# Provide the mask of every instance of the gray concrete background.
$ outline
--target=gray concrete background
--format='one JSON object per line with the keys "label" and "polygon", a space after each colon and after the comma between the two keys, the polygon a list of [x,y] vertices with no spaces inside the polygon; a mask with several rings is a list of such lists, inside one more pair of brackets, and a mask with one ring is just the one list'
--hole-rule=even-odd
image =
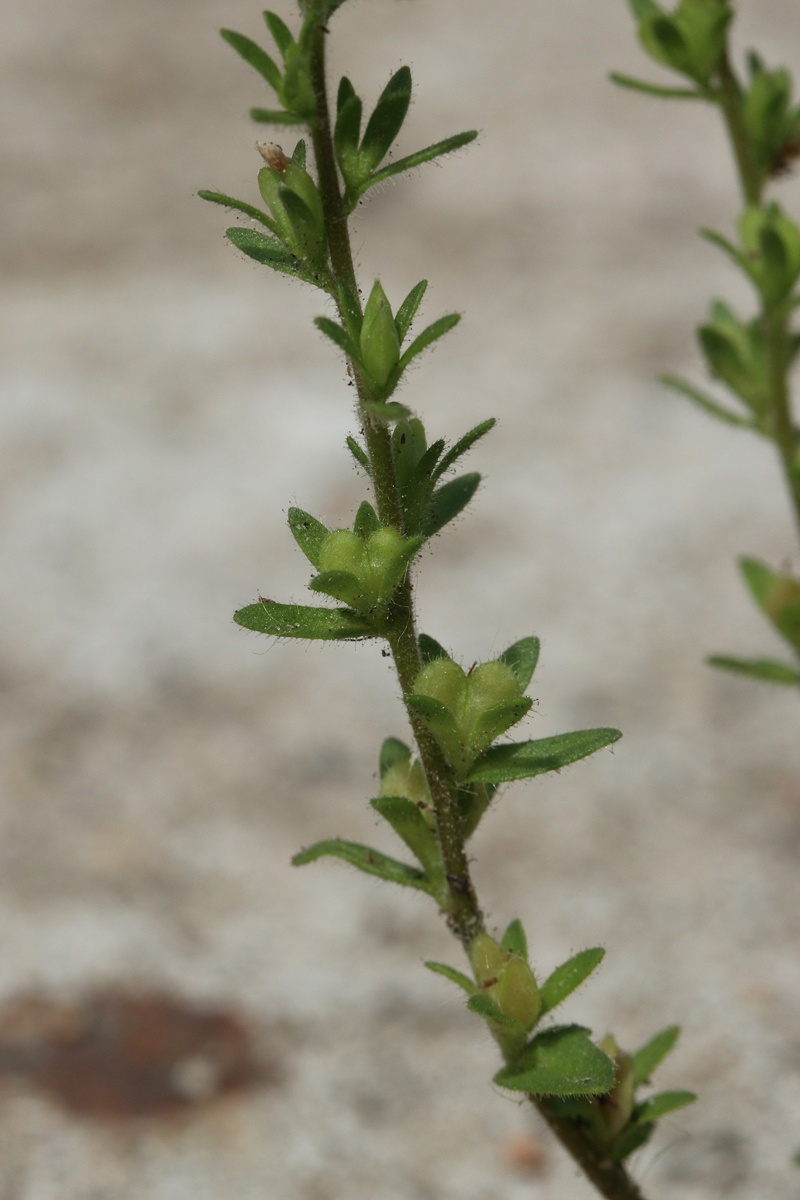
{"label": "gray concrete background", "polygon": [[[589,1189],[554,1148],[535,1179],[514,1174],[505,1148],[534,1118],[490,1085],[497,1055],[452,988],[421,969],[422,958],[458,958],[426,904],[332,863],[294,872],[288,858],[302,844],[333,833],[393,847],[368,810],[380,737],[404,731],[394,683],[374,648],[273,646],[233,627],[229,613],[258,593],[301,600],[308,571],[284,524],[285,508],[296,502],[333,524],[348,522],[364,493],[341,446],[354,424],[342,367],[310,325],[321,299],[239,257],[224,241],[225,213],[195,199],[200,186],[255,200],[256,137],[245,110],[264,99],[257,80],[216,37],[221,24],[261,37],[259,12],[243,0],[121,4],[32,0],[5,13],[2,55],[2,464],[0,997],[36,986],[64,998],[103,982],[169,987],[191,998],[236,1003],[284,1049],[287,1083],[173,1130],[108,1130],[70,1119],[31,1091],[5,1089],[0,1100],[0,1195],[6,1200],[220,1200],[482,1200],[589,1196]],[[474,508],[426,555],[418,586],[422,625],[469,664],[532,632],[544,641],[529,737],[597,724],[621,727],[623,742],[564,774],[510,789],[475,841],[476,879],[494,923],[524,918],[541,972],[586,945],[605,944],[607,962],[564,1013],[633,1046],[675,1020],[685,1031],[661,1085],[697,1089],[702,1103],[671,1120],[633,1167],[651,1197],[796,1199],[800,1182],[787,1161],[800,1139],[800,813],[795,696],[715,674],[701,662],[707,651],[781,652],[743,594],[733,562],[744,551],[798,567],[793,533],[770,449],[710,423],[654,383],[658,371],[698,372],[691,331],[713,293],[749,303],[747,292],[694,228],[731,226],[737,203],[729,157],[712,111],[657,103],[612,89],[607,70],[646,71],[623,0],[350,1],[332,23],[331,60],[370,98],[402,62],[412,66],[417,96],[400,143],[407,150],[468,126],[482,130],[477,146],[386,189],[357,214],[355,244],[364,280],[378,274],[395,303],[419,277],[431,279],[424,315],[462,310],[464,322],[412,376],[403,395],[439,437],[495,414],[500,426],[469,460],[487,479]],[[757,42],[770,62],[800,63],[800,32],[794,0],[741,3],[739,45]],[[798,181],[787,181],[779,197],[797,214]]]}

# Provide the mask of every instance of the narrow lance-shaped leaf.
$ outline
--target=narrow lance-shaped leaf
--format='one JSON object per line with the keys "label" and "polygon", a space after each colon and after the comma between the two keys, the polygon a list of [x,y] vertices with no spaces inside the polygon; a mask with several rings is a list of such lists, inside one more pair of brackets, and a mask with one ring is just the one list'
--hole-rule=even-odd
{"label": "narrow lance-shaped leaf", "polygon": [[528,956],[527,939],[522,923],[518,918],[511,921],[505,931],[501,940],[502,948],[508,952],[516,954],[527,961]]}
{"label": "narrow lance-shaped leaf", "polygon": [[443,474],[479,440],[495,426],[496,418],[489,418],[470,430],[449,449],[439,462],[433,477],[437,479]]}
{"label": "narrow lance-shaped leaf", "polygon": [[318,329],[351,359],[355,362],[359,361],[358,348],[345,330],[337,322],[325,317],[315,317],[314,323]]}
{"label": "narrow lance-shaped leaf", "polygon": [[203,189],[198,192],[199,197],[209,202],[217,204],[230,209],[239,211],[264,225],[272,234],[277,236],[279,232],[278,227],[274,221],[267,213],[248,203],[223,194]]}
{"label": "narrow lance-shaped leaf", "polygon": [[288,52],[295,43],[295,39],[287,26],[278,15],[270,11],[264,11],[263,16],[266,24],[282,56],[285,60]]}
{"label": "narrow lance-shaped leaf", "polygon": [[360,147],[359,158],[364,172],[371,172],[384,158],[401,128],[409,107],[412,83],[410,68],[403,66],[393,75],[381,94],[374,110],[368,121]]}
{"label": "narrow lance-shaped leaf", "polygon": [[366,540],[369,536],[380,528],[380,521],[373,507],[368,501],[364,501],[359,507],[357,511],[353,526],[353,531]]}
{"label": "narrow lance-shaped leaf", "polygon": [[800,686],[800,670],[776,660],[762,658],[744,659],[720,655],[712,655],[707,657],[706,661],[709,665],[747,676],[765,682],[793,686]]}
{"label": "narrow lance-shaped leaf", "polygon": [[481,477],[478,473],[468,473],[444,484],[433,493],[422,524],[423,535],[428,538],[433,536],[464,509],[474,495],[480,483]]}
{"label": "narrow lance-shaped leaf", "polygon": [[448,979],[460,987],[470,995],[474,994],[479,990],[474,982],[467,976],[461,972],[445,964],[433,961],[427,961],[423,964],[427,969]]}
{"label": "narrow lance-shaped leaf", "polygon": [[655,1070],[674,1048],[680,1034],[680,1026],[674,1025],[662,1030],[637,1050],[632,1056],[633,1076],[634,1086],[638,1087],[650,1080]]}
{"label": "narrow lance-shaped leaf", "polygon": [[365,451],[350,434],[346,439],[346,445],[358,465],[365,471],[367,475],[371,475],[369,459]]}
{"label": "narrow lance-shaped leaf", "polygon": [[400,173],[413,169],[447,153],[457,150],[473,141],[477,136],[477,131],[469,131],[443,140],[391,163],[376,171],[357,187],[353,203],[370,188]]}
{"label": "narrow lance-shaped leaf", "polygon": [[604,949],[599,947],[580,952],[555,969],[541,986],[540,993],[542,1004],[542,1014],[551,1011],[581,985],[600,963],[605,953]]}
{"label": "narrow lance-shaped leaf", "polygon": [[319,554],[322,544],[330,533],[329,529],[311,515],[296,507],[290,507],[288,514],[288,522],[290,530],[300,548],[314,567],[319,569]]}
{"label": "narrow lance-shaped leaf", "polygon": [[396,370],[398,377],[411,361],[456,325],[461,319],[459,314],[450,314],[437,320],[420,333],[402,354],[398,363]]}
{"label": "narrow lance-shaped leaf", "polygon": [[525,1029],[521,1022],[501,1010],[486,993],[477,991],[467,1001],[467,1008],[473,1012],[496,1025],[500,1025],[511,1031],[518,1033],[524,1037]]}
{"label": "narrow lance-shaped leaf", "polygon": [[249,110],[249,116],[254,122],[275,125],[292,126],[296,127],[307,125],[307,119],[303,116],[290,111],[282,110],[265,109],[260,107],[254,107]]}
{"label": "narrow lance-shaped leaf", "polygon": [[444,882],[444,872],[440,850],[434,834],[419,808],[408,797],[396,796],[382,796],[370,800],[371,807],[382,816],[416,857],[425,870],[427,879],[433,887]]}
{"label": "narrow lance-shaped leaf", "polygon": [[402,344],[407,335],[428,285],[428,280],[422,280],[412,288],[398,309],[395,319],[399,339]]}
{"label": "narrow lance-shaped leaf", "polygon": [[697,1098],[696,1094],[686,1090],[675,1090],[657,1094],[649,1098],[635,1112],[634,1120],[636,1125],[649,1124],[668,1114],[693,1103]]}
{"label": "narrow lance-shaped leaf", "polygon": [[350,610],[279,603],[262,598],[258,603],[239,609],[234,615],[234,621],[245,629],[279,638],[295,638],[313,640],[345,640],[357,638],[369,638],[377,636],[371,625],[361,616]]}
{"label": "narrow lance-shaped leaf", "polygon": [[619,730],[601,728],[574,732],[526,742],[493,747],[486,751],[470,770],[464,782],[506,783],[521,779],[531,778],[543,773],[558,770],[616,742],[622,736]]}
{"label": "narrow lance-shaped leaf", "polygon": [[752,418],[744,417],[730,410],[718,403],[706,393],[678,377],[665,375],[660,378],[663,384],[687,398],[711,415],[730,425],[746,428],[760,432],[764,432]]}
{"label": "narrow lance-shaped leaf", "polygon": [[536,637],[528,637],[518,641],[509,647],[499,656],[499,660],[507,665],[512,669],[521,689],[525,690],[532,679],[538,660],[540,649],[540,640]]}
{"label": "narrow lance-shaped leaf", "polygon": [[292,865],[298,866],[306,864],[326,856],[339,858],[364,872],[398,884],[429,892],[429,884],[423,872],[419,869],[398,861],[368,846],[336,838],[319,842],[297,853],[292,859]]}
{"label": "narrow lance-shaped leaf", "polygon": [[224,40],[250,65],[267,81],[277,93],[281,83],[281,72],[272,58],[259,46],[249,38],[232,30],[222,29],[220,33]]}
{"label": "narrow lance-shaped leaf", "polygon": [[655,97],[671,99],[700,99],[709,100],[713,99],[713,95],[697,88],[676,88],[663,86],[639,80],[629,76],[612,71],[609,75],[610,80],[621,87]]}

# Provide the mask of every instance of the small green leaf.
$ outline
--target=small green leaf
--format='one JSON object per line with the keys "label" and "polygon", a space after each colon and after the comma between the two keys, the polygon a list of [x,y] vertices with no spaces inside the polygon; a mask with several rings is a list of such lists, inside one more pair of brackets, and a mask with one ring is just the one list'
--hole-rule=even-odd
{"label": "small green leaf", "polygon": [[537,740],[494,747],[486,751],[470,770],[464,782],[478,782],[499,784],[534,777],[540,774],[560,769],[616,742],[622,736],[619,730],[601,728],[574,732]]}
{"label": "small green leaf", "polygon": [[426,877],[432,885],[444,882],[444,871],[440,850],[434,834],[417,805],[407,797],[397,796],[381,796],[371,800],[370,805],[378,814],[382,816],[416,857],[426,872]]}
{"label": "small green leaf", "polygon": [[527,938],[521,921],[517,918],[511,921],[505,931],[501,940],[501,946],[506,951],[517,955],[526,961],[528,957]]}
{"label": "small green leaf", "polygon": [[396,372],[398,376],[404,371],[411,361],[456,325],[461,319],[459,314],[450,314],[435,321],[418,335],[402,354],[397,365]]}
{"label": "small green leaf", "polygon": [[303,126],[308,123],[305,117],[290,111],[265,109],[260,107],[254,107],[249,110],[249,116],[254,122],[268,124],[288,126]]}
{"label": "small green leaf", "polygon": [[560,1096],[599,1095],[607,1093],[613,1087],[615,1071],[613,1062],[590,1041],[588,1030],[575,1024],[547,1030],[534,1037],[514,1064],[501,1069],[494,1077],[495,1084],[537,1096]]}
{"label": "small green leaf", "polygon": [[270,11],[264,11],[263,16],[266,24],[284,60],[285,60],[288,52],[296,42],[290,30],[278,15]]}
{"label": "small green leaf", "polygon": [[536,637],[528,637],[518,641],[509,647],[499,656],[499,660],[509,666],[513,671],[521,689],[525,690],[531,681],[537,664],[540,650],[540,640]]}
{"label": "small green leaf", "polygon": [[373,173],[357,187],[353,203],[368,189],[400,173],[413,169],[447,153],[457,150],[471,142],[478,136],[476,131],[470,131],[450,137],[393,162]]}
{"label": "small green leaf", "polygon": [[307,558],[315,568],[319,569],[319,552],[322,544],[331,531],[311,515],[296,507],[291,507],[288,512],[288,522],[290,530],[300,548]]}
{"label": "small green leaf", "polygon": [[551,1011],[580,986],[599,964],[605,953],[605,949],[597,947],[580,952],[556,968],[541,986],[542,1014]]}
{"label": "small green leaf", "polygon": [[443,976],[459,986],[470,995],[475,994],[478,990],[474,982],[467,976],[461,972],[445,964],[432,961],[425,961],[424,966],[432,972]]}
{"label": "small green leaf", "polygon": [[353,531],[363,539],[366,540],[373,533],[381,527],[379,519],[373,507],[368,501],[364,501],[359,507],[354,520]]}
{"label": "small green leaf", "polygon": [[516,699],[511,699],[499,702],[481,713],[475,722],[469,735],[469,742],[476,755],[493,742],[510,728],[521,721],[531,708],[533,701],[528,698],[523,697]]}
{"label": "small green leaf", "polygon": [[354,609],[362,611],[369,607],[369,602],[364,592],[362,582],[357,575],[345,570],[336,569],[322,571],[311,580],[308,585],[310,590],[329,596]]}
{"label": "small green leaf", "polygon": [[384,403],[382,402],[366,401],[361,405],[365,412],[383,422],[391,423],[411,416],[411,410],[406,406],[398,402],[392,401]]}
{"label": "small green leaf", "polygon": [[420,634],[418,640],[419,649],[423,666],[437,658],[449,658],[450,656],[444,648],[434,639],[426,634]]}
{"label": "small green leaf", "polygon": [[234,246],[256,261],[288,273],[295,274],[301,271],[301,265],[295,255],[281,242],[274,237],[270,237],[255,230],[239,226],[226,229],[226,235]]}
{"label": "small green leaf", "polygon": [[337,857],[349,863],[365,873],[372,874],[391,882],[429,892],[430,888],[424,873],[419,869],[398,861],[370,847],[338,838],[319,842],[297,853],[292,859],[292,865],[298,866],[306,864],[326,856]]}
{"label": "small green leaf", "polygon": [[510,1030],[524,1034],[525,1030],[521,1023],[514,1018],[505,1014],[484,992],[476,991],[467,1002],[468,1009],[494,1024],[506,1027]]}
{"label": "small green leaf", "polygon": [[428,285],[428,280],[422,280],[412,288],[398,309],[395,318],[399,340],[402,343],[407,335]]}
{"label": "small green leaf", "polygon": [[644,1125],[655,1121],[670,1113],[693,1103],[697,1098],[696,1094],[683,1090],[675,1090],[657,1094],[651,1097],[635,1110],[633,1121],[636,1125]]}
{"label": "small green leaf", "polygon": [[277,93],[280,87],[282,75],[276,63],[264,50],[249,38],[232,30],[223,29],[219,31],[223,38],[237,53],[263,77]]}
{"label": "small green leaf", "polygon": [[724,407],[703,391],[681,379],[670,375],[663,375],[659,378],[663,384],[692,401],[709,414],[728,424],[762,432],[757,423],[750,418],[741,416]]}
{"label": "small green leaf", "polygon": [[277,236],[279,232],[278,227],[272,218],[266,213],[254,206],[223,194],[206,190],[200,190],[197,195],[207,201],[221,205],[227,208],[239,211],[259,222]]}
{"label": "small green leaf", "polygon": [[379,772],[381,779],[385,775],[389,768],[399,762],[403,762],[411,758],[411,749],[399,739],[391,737],[384,740],[381,747],[379,762]]}
{"label": "small green leaf", "polygon": [[315,326],[352,360],[358,363],[359,359],[358,348],[345,330],[337,322],[325,317],[315,317],[314,322]]}
{"label": "small green leaf", "polygon": [[404,65],[391,78],[381,94],[374,110],[368,121],[358,155],[362,170],[365,175],[375,169],[386,155],[404,122],[410,102],[412,83],[410,69]]}
{"label": "small green leaf", "polygon": [[371,475],[369,459],[365,451],[350,434],[346,439],[346,444],[357,464],[365,471],[368,476]]}
{"label": "small green leaf", "polygon": [[715,231],[703,227],[700,231],[700,235],[708,241],[722,250],[751,280],[755,281],[753,266],[747,256],[738,249],[731,241]]}
{"label": "small green leaf", "polygon": [[433,477],[437,479],[444,473],[480,439],[493,428],[496,423],[496,418],[491,418],[482,422],[473,428],[453,445],[440,461]]}
{"label": "small green leaf", "polygon": [[244,628],[278,638],[296,638],[314,640],[344,640],[377,636],[371,625],[361,616],[350,610],[280,603],[263,599],[257,603],[238,610],[234,615],[234,621]]}
{"label": "small green leaf", "polygon": [[343,76],[340,81],[337,96],[337,115],[334,133],[334,142],[338,158],[356,153],[359,144],[362,112],[362,103],[355,91],[351,82],[347,77]]}
{"label": "small green leaf", "polygon": [[650,1138],[655,1128],[654,1122],[643,1125],[634,1125],[628,1124],[614,1142],[609,1151],[609,1155],[614,1162],[621,1162],[645,1144]]}
{"label": "small green leaf", "polygon": [[636,1051],[632,1056],[634,1086],[638,1087],[647,1082],[660,1064],[668,1055],[674,1047],[680,1034],[680,1026],[674,1025],[662,1030]]}
{"label": "small green leaf", "polygon": [[279,272],[289,275],[327,291],[329,282],[326,274],[313,272],[305,267],[296,256],[281,243],[255,230],[239,227],[232,227],[225,231],[226,236],[235,247],[254,260]]}
{"label": "small green leaf", "polygon": [[432,537],[463,510],[474,495],[480,483],[481,477],[478,473],[470,473],[446,482],[433,493],[426,511],[422,526],[422,533],[427,538]]}
{"label": "small green leaf", "polygon": [[707,657],[706,661],[709,665],[741,674],[766,682],[794,686],[800,685],[800,671],[793,667],[778,661],[764,658],[742,659],[720,655],[712,655]]}
{"label": "small green leaf", "polygon": [[674,99],[711,99],[712,97],[702,90],[695,88],[673,88],[649,83],[615,72],[610,72],[609,77],[612,82],[624,88],[660,98]]}

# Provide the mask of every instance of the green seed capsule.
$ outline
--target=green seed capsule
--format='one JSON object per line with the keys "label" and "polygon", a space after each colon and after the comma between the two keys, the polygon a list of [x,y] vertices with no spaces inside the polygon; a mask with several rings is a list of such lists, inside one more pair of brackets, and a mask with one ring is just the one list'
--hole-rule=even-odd
{"label": "green seed capsule", "polygon": [[471,944],[469,954],[476,981],[481,988],[489,988],[495,984],[500,973],[507,963],[509,957],[507,953],[497,941],[488,934],[479,934]]}
{"label": "green seed capsule", "polygon": [[497,983],[489,989],[489,996],[504,1014],[519,1021],[527,1031],[533,1028],[541,1012],[542,1003],[538,986],[532,969],[525,960],[517,955],[512,954],[498,976]]}
{"label": "green seed capsule", "polygon": [[350,530],[342,529],[332,531],[322,543],[319,553],[319,572],[336,571],[349,572],[361,580],[368,569],[367,551],[364,541]]}
{"label": "green seed capsule", "polygon": [[466,733],[482,713],[504,700],[517,699],[523,694],[512,669],[506,664],[500,661],[493,661],[478,665],[467,678],[467,684],[458,718]]}
{"label": "green seed capsule", "polygon": [[437,658],[425,666],[417,677],[414,687],[416,693],[428,696],[439,701],[452,712],[457,709],[466,683],[466,674],[460,666],[448,658]]}

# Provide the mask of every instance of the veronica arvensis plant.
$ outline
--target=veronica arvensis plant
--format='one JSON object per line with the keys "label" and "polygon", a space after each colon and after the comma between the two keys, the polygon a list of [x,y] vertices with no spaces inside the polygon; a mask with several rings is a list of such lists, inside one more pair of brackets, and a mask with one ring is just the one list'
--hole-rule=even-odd
{"label": "veronica arvensis plant", "polygon": [[[696,334],[711,377],[719,384],[721,398],[680,378],[667,375],[663,381],[718,420],[764,437],[774,445],[797,529],[800,535],[800,431],[793,416],[789,376],[800,348],[796,314],[800,301],[800,228],[767,193],[773,184],[786,174],[800,154],[800,104],[793,99],[792,77],[786,69],[769,67],[757,52],[748,52],[745,73],[737,73],[729,46],[735,13],[730,0],[684,0],[669,12],[653,0],[629,0],[643,48],[654,61],[682,77],[681,87],[662,86],[615,74],[611,77],[622,86],[667,99],[697,100],[717,107],[731,143],[743,208],[733,237],[705,228],[701,235],[727,255],[755,290],[755,312],[742,317],[725,301],[715,299]],[[755,558],[741,558],[740,570],[754,601],[792,651],[792,661],[712,655],[709,660],[713,665],[770,682],[800,687],[800,579],[785,569],[778,570]]]}
{"label": "veronica arvensis plant", "polygon": [[316,326],[344,356],[356,390],[356,432],[346,439],[350,455],[369,486],[349,528],[332,529],[301,508],[289,509],[289,529],[313,571],[308,588],[326,603],[302,605],[261,599],[234,614],[239,625],[274,638],[329,640],[373,639],[389,652],[395,667],[414,744],[388,737],[379,752],[380,789],[370,803],[406,847],[413,861],[398,860],[374,848],[338,838],[319,841],[294,856],[297,865],[333,856],[367,873],[428,894],[462,945],[471,974],[441,962],[425,964],[464,991],[467,1005],[490,1029],[505,1061],[494,1082],[529,1097],[602,1195],[614,1200],[631,1200],[642,1195],[623,1162],[649,1138],[658,1119],[693,1100],[690,1092],[668,1092],[642,1099],[639,1092],[678,1038],[678,1028],[668,1028],[629,1054],[609,1035],[596,1044],[582,1024],[554,1024],[547,1018],[592,972],[604,956],[601,948],[585,949],[539,980],[522,924],[514,918],[498,937],[487,931],[470,872],[466,845],[504,785],[561,769],[618,740],[616,729],[581,730],[539,740],[507,741],[504,735],[522,721],[533,703],[525,694],[539,659],[539,640],[525,635],[496,658],[464,668],[447,648],[419,629],[411,578],[421,548],[470,504],[481,478],[474,472],[451,476],[453,468],[494,425],[493,417],[451,440],[429,442],[423,422],[396,397],[408,365],[458,323],[457,314],[442,315],[416,333],[416,320],[428,284],[423,279],[396,305],[381,281],[358,281],[350,248],[350,218],[356,206],[377,184],[465,146],[477,136],[471,131],[452,135],[407,156],[388,157],[410,106],[412,79],[405,66],[391,77],[367,116],[354,83],[342,77],[330,112],[324,49],[331,19],[345,0],[301,0],[293,29],[273,11],[263,14],[275,50],[269,52],[242,34],[224,30],[222,35],[270,88],[271,107],[251,110],[256,122],[300,129],[302,135],[288,151],[273,142],[264,143],[257,181],[260,204],[205,190],[202,198],[239,212],[252,223],[227,230],[231,243],[250,258],[325,293],[337,315],[317,317]]}

